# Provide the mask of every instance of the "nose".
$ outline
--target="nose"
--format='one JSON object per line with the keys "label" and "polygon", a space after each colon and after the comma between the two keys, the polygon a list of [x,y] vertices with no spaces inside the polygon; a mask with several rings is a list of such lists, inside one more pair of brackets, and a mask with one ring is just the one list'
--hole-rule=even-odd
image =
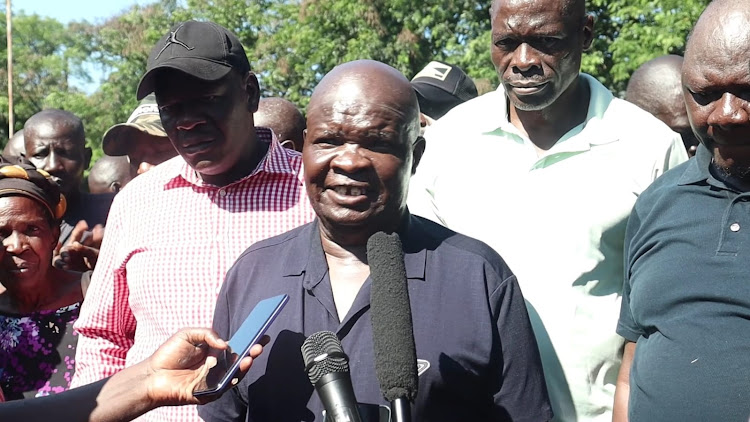
{"label": "nose", "polygon": [[61,159],[60,159],[59,155],[52,150],[46,158],[44,162],[43,170],[47,171],[47,172],[52,174],[60,172],[64,170]]}
{"label": "nose", "polygon": [[6,251],[6,252],[17,255],[23,252],[25,248],[25,237],[16,231],[13,231],[11,234],[3,239],[3,245]]}
{"label": "nose", "polygon": [[711,112],[707,121],[710,125],[722,127],[722,128],[740,125],[746,125],[750,123],[750,116],[748,113],[748,102],[729,92],[725,92],[716,103]]}
{"label": "nose", "polygon": [[183,130],[185,131],[190,130],[201,124],[206,122],[205,118],[201,117],[196,113],[192,111],[189,107],[183,107],[178,111],[174,111],[177,115],[175,119],[175,125],[177,130]]}
{"label": "nose", "polygon": [[370,165],[370,161],[365,157],[359,145],[355,144],[345,144],[340,147],[338,152],[331,162],[331,167],[337,168],[347,173],[355,173]]}
{"label": "nose", "polygon": [[521,43],[514,52],[512,66],[522,72],[527,71],[535,67],[539,66],[539,57],[535,50],[527,43]]}

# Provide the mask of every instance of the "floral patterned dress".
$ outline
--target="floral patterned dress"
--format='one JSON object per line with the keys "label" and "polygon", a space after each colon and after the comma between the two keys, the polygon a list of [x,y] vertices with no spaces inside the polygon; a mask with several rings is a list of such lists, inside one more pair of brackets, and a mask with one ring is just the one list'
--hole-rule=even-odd
{"label": "floral patterned dress", "polygon": [[12,400],[43,396],[59,393],[68,389],[74,370],[75,347],[77,342],[77,335],[73,330],[73,323],[79,318],[80,302],[57,310],[39,311],[24,315],[0,312],[0,386],[7,400]]}

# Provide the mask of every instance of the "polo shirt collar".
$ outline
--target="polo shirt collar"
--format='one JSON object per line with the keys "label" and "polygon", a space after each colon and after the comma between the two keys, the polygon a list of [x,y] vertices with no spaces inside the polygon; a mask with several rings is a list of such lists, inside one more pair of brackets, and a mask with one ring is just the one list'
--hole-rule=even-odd
{"label": "polo shirt collar", "polygon": [[689,161],[686,169],[680,178],[678,182],[679,185],[685,185],[694,184],[707,181],[708,179],[712,178],[709,169],[712,160],[711,152],[703,144],[699,144],[695,157]]}
{"label": "polo shirt collar", "polygon": [[[607,144],[618,140],[617,135],[606,128],[602,121],[614,97],[611,92],[593,77],[582,72],[579,76],[581,81],[588,84],[590,91],[588,110],[587,115],[583,123],[575,127],[560,138],[553,148],[557,152],[589,150],[591,146]],[[483,119],[479,127],[480,131],[487,134],[500,131],[520,136],[518,131],[509,120],[509,103],[502,83],[491,95],[488,111],[497,118],[489,118]]]}
{"label": "polo shirt collar", "polygon": [[743,193],[743,191],[735,187],[716,177],[711,173],[710,169],[712,165],[713,157],[711,151],[701,143],[698,147],[695,157],[689,160],[687,167],[685,171],[680,178],[678,182],[679,185],[701,184],[707,184],[723,190],[727,190],[739,193]]}
{"label": "polo shirt collar", "polygon": [[[280,145],[276,136],[270,129],[263,127],[255,127],[258,142],[270,143],[268,150],[263,158],[252,172],[243,178],[229,184],[231,185],[246,180],[260,173],[297,175],[289,161],[289,155],[291,151]],[[197,186],[214,186],[207,183],[203,182],[192,167],[185,162],[182,163],[178,176],[188,183]]]}
{"label": "polo shirt collar", "polygon": [[[303,287],[307,290],[313,290],[323,279],[328,270],[326,259],[322,247],[318,225],[320,221],[316,218],[313,222],[302,228],[297,241],[293,242],[288,256],[298,257],[287,264],[284,276],[296,276],[303,275]],[[424,245],[425,232],[421,228],[421,222],[407,212],[402,224],[398,232],[401,239],[404,251],[404,259],[407,278],[412,279],[425,279],[426,249]]]}

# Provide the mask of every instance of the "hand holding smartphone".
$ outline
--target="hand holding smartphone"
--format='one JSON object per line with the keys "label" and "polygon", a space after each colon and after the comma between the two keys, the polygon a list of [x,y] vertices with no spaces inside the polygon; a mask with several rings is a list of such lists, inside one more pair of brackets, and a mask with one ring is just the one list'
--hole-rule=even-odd
{"label": "hand holding smartphone", "polygon": [[257,304],[239,328],[228,342],[229,348],[219,353],[216,365],[210,369],[206,377],[205,384],[192,393],[196,397],[219,394],[232,386],[231,380],[237,376],[240,362],[249,352],[251,347],[259,342],[261,338],[289,299],[288,295],[284,294],[263,300]]}

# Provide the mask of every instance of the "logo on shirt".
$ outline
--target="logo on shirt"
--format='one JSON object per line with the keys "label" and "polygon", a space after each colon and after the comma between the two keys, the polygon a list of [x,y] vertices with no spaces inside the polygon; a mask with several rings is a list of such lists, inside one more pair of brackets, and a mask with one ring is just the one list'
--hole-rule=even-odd
{"label": "logo on shirt", "polygon": [[417,375],[420,376],[429,369],[431,365],[429,361],[421,359],[417,359]]}

